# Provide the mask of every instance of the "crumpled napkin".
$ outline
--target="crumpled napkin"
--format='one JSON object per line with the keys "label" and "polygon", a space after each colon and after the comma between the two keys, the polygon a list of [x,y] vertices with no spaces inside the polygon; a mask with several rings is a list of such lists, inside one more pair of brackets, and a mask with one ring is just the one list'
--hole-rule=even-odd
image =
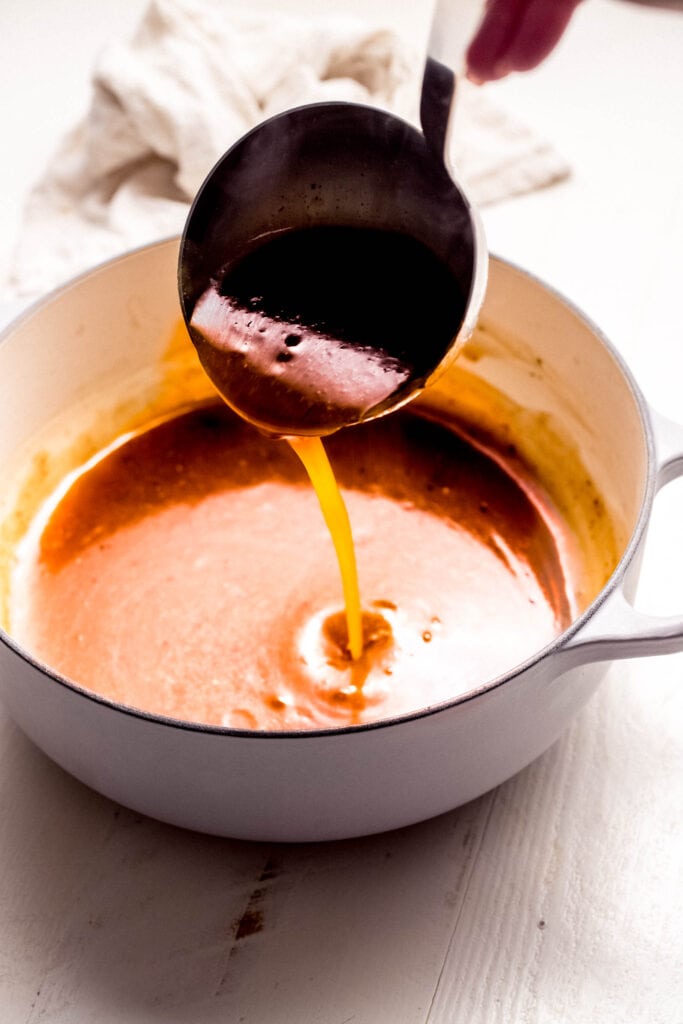
{"label": "crumpled napkin", "polygon": [[[180,232],[194,194],[217,159],[241,135],[264,118],[292,106],[333,99],[376,104],[415,121],[422,63],[392,32],[340,18],[310,18],[240,11],[217,0],[152,0],[132,38],[112,44],[103,52],[94,74],[92,102],[87,116],[68,134],[43,177],[30,194],[7,286],[13,296],[37,295],[86,268],[131,247]],[[483,204],[546,185],[567,176],[568,167],[546,142],[462,83],[455,140],[459,166],[476,203]]]}

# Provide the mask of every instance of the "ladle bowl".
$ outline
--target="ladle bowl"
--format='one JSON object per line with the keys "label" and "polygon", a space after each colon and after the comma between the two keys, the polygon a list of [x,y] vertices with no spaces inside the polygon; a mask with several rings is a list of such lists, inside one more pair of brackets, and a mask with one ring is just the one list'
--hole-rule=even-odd
{"label": "ladle bowl", "polygon": [[[392,411],[416,396],[448,367],[474,327],[484,297],[487,257],[480,220],[450,164],[448,140],[456,88],[455,66],[474,13],[480,13],[480,0],[468,0],[455,10],[449,0],[437,0],[422,81],[420,116],[422,131],[384,110],[348,103],[315,104],[287,111],[256,127],[229,150],[208,175],[190,211],[180,248],[179,281],[182,312],[203,366],[227,402],[250,421],[275,434],[321,434]],[[295,358],[277,344],[287,344],[287,323],[283,323],[280,299],[258,325],[251,312],[258,301],[242,295],[236,305],[224,282],[241,260],[278,236],[319,227],[357,229],[335,266],[338,282],[311,321],[295,308],[293,326],[301,322],[309,337],[297,354],[297,368],[274,365]],[[345,282],[348,264],[356,264],[369,246],[368,231],[390,234],[393,258],[403,274],[378,266],[382,258],[373,248],[353,280]],[[418,243],[437,262],[420,276],[404,270],[410,259],[398,246],[397,234]],[[393,291],[411,296],[411,310],[403,320],[380,326],[374,303],[396,305]],[[308,257],[316,267],[330,256],[316,244]],[[349,312],[347,296],[366,291],[359,310]],[[318,280],[324,295],[330,285],[323,268]],[[444,271],[451,275],[446,287],[436,287]],[[333,316],[330,321],[330,304],[342,314]],[[253,282],[260,294],[262,276]]]}
{"label": "ladle bowl", "polygon": [[[452,699],[374,725],[285,734],[252,732],[171,719],[105,699],[51,670],[8,631],[0,629],[0,696],[12,717],[33,741],[66,770],[104,794],[139,811],[184,827],[249,839],[292,840],[330,839],[386,830],[439,814],[473,798],[513,775],[553,743],[599,685],[611,660],[683,651],[683,617],[659,618],[639,614],[632,605],[656,490],[683,472],[683,429],[659,418],[648,406],[631,374],[603,336],[572,304],[524,272],[494,258],[479,330],[456,362],[418,402],[437,417],[475,413],[462,405],[491,387],[506,396],[517,413],[508,420],[509,437],[546,487],[555,483],[557,506],[576,519],[583,481],[592,479],[616,542],[616,563],[603,585],[597,578],[584,609],[555,641],[496,678],[463,693],[454,663]],[[10,326],[0,339],[0,379],[8,382],[7,401],[0,408],[0,523],[10,527],[18,488],[54,477],[55,485],[73,465],[75,442],[84,437],[100,447],[135,425],[173,409],[180,395],[168,382],[178,381],[183,402],[192,399],[195,384],[208,385],[201,371],[170,343],[179,321],[174,273],[179,247],[171,240],[120,258],[61,288]],[[576,524],[599,568],[604,550],[590,503]],[[440,564],[432,570],[443,585],[461,586],[462,579],[444,580]]]}
{"label": "ladle bowl", "polygon": [[[417,240],[433,253],[453,277],[453,301],[447,333],[434,339],[428,328],[412,337],[407,358],[413,371],[388,398],[361,417],[365,420],[399,407],[432,382],[448,366],[473,328],[483,299],[487,264],[486,250],[479,218],[464,190],[437,155],[423,133],[402,120],[379,109],[348,103],[323,103],[294,109],[262,123],[233,146],[213,169],[198,194],[188,218],[180,249],[179,280],[183,314],[201,359],[213,374],[203,357],[208,344],[192,326],[193,310],[210,282],[219,282],[228,267],[268,239],[302,228],[338,226],[397,233]],[[377,267],[377,302],[396,300],[387,290]]]}

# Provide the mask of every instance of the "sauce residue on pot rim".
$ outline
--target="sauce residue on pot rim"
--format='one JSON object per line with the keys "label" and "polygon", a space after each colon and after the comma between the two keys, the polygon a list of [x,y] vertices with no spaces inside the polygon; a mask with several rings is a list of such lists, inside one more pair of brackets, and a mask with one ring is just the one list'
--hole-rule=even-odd
{"label": "sauce residue on pot rim", "polygon": [[357,724],[412,712],[470,691],[536,653],[570,622],[571,614],[558,542],[563,524],[498,454],[488,453],[444,425],[404,412],[331,437],[327,443],[354,525],[364,603],[364,654],[353,662],[345,652],[337,570],[316,499],[289,447],[261,436],[221,405],[202,405],[121,440],[88,465],[37,517],[22,543],[12,589],[12,632],[35,656],[79,684],[117,702],[186,721],[260,730],[314,729]]}

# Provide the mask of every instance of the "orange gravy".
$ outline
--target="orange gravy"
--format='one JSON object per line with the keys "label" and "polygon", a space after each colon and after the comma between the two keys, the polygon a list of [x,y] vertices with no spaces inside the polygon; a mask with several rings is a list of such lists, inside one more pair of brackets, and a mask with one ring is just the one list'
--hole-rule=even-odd
{"label": "orange gravy", "polygon": [[291,437],[287,440],[304,465],[315,491],[336,553],[341,578],[345,609],[344,620],[341,624],[340,650],[347,653],[352,660],[360,659],[365,647],[364,627],[354,543],[348,512],[321,439],[317,437]]}
{"label": "orange gravy", "polygon": [[571,615],[560,555],[562,524],[502,454],[482,451],[450,429],[405,411],[334,435],[326,441],[353,523],[363,601],[363,653],[355,661],[349,657],[337,566],[326,526],[301,464],[287,445],[262,436],[220,404],[197,407],[122,441],[77,477],[43,524],[26,537],[12,592],[13,636],[53,669],[102,696],[149,712],[187,721],[244,729],[287,730],[339,727],[405,714],[464,694],[527,659],[568,625]]}

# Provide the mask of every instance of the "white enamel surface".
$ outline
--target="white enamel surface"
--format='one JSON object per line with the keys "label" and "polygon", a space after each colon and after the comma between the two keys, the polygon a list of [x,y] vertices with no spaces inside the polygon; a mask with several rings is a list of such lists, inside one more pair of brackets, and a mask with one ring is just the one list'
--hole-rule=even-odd
{"label": "white enamel surface", "polygon": [[[515,339],[519,339],[519,352],[490,355],[485,369],[476,364],[475,372],[514,395],[518,404],[528,410],[545,413],[568,430],[589,476],[594,480],[612,515],[630,531],[635,523],[643,500],[647,468],[647,453],[642,419],[634,410],[635,399],[628,380],[619,370],[614,355],[602,344],[584,315],[540,282],[529,281],[521,271],[511,269],[497,275],[487,295],[482,322],[509,335],[513,351]],[[543,362],[535,366],[536,356]]]}
{"label": "white enamel surface", "polygon": [[151,250],[145,262],[145,277],[138,277],[127,268],[125,259],[88,276],[87,287],[77,281],[20,317],[19,326],[2,345],[2,379],[17,382],[7,393],[3,408],[3,429],[0,444],[1,456],[4,460],[36,430],[71,408],[87,405],[93,395],[95,401],[116,387],[117,382],[128,382],[136,373],[156,364],[168,343],[179,314],[174,299],[175,264],[172,249]]}
{"label": "white enamel surface", "polygon": [[246,738],[172,727],[117,711],[49,681],[39,671],[21,662],[10,665],[0,662],[3,677],[11,667],[14,685],[2,689],[11,716],[43,750],[79,779],[128,807],[184,827],[241,838],[274,841],[327,840],[388,830],[441,813],[492,788],[541,753],[559,735],[569,718],[592,691],[601,677],[595,666],[575,672],[571,679],[550,680],[544,670],[526,673],[517,683],[451,710],[394,726],[329,736]]}

